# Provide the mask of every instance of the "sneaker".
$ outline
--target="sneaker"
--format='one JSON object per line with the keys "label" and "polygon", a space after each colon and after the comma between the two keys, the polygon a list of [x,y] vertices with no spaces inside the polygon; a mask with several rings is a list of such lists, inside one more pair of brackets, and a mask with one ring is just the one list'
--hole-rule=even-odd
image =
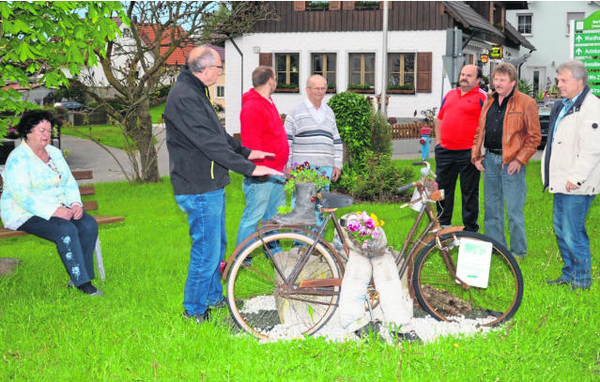
{"label": "sneaker", "polygon": [[207,309],[205,312],[199,315],[192,315],[186,310],[185,309],[183,314],[186,319],[194,319],[198,325],[204,322],[209,320],[210,316],[210,309]]}
{"label": "sneaker", "polygon": [[396,337],[397,339],[401,341],[414,342],[423,342],[414,330],[411,330],[407,332],[392,332],[392,335]]}
{"label": "sneaker", "polygon": [[249,256],[245,258],[242,263],[243,263],[243,265],[248,267],[252,265],[252,262],[253,258]]}
{"label": "sneaker", "polygon": [[546,280],[547,284],[552,285],[562,285],[569,284],[569,281],[565,280],[562,276],[554,280]]}

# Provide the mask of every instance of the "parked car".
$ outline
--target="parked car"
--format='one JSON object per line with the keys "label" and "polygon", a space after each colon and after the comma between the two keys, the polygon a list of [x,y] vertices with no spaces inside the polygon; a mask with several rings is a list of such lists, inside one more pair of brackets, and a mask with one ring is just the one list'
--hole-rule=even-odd
{"label": "parked car", "polygon": [[86,105],[83,104],[76,101],[65,101],[63,102],[59,102],[54,105],[55,107],[60,106],[67,108],[69,110],[77,111],[81,111],[86,110]]}
{"label": "parked car", "polygon": [[544,106],[545,105],[539,105],[539,110],[538,112],[541,130],[541,142],[539,146],[538,145],[538,150],[543,150],[547,142],[548,133],[549,127],[549,119],[551,110],[553,105],[556,100],[552,99],[553,100],[549,100],[548,104]]}

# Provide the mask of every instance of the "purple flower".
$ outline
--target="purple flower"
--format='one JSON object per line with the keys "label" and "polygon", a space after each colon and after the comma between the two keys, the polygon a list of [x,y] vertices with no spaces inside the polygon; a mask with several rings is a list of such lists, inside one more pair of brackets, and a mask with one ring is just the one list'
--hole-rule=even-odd
{"label": "purple flower", "polygon": [[370,219],[365,222],[365,226],[370,229],[376,228],[375,227],[374,223],[372,219]]}
{"label": "purple flower", "polygon": [[360,236],[364,236],[363,237],[367,235],[368,233],[367,229],[363,226],[360,226],[359,228],[359,232]]}
{"label": "purple flower", "polygon": [[361,226],[359,222],[355,220],[350,220],[352,221],[348,222],[347,227],[350,232],[354,232],[358,231]]}
{"label": "purple flower", "polygon": [[380,235],[378,230],[374,230],[372,233],[372,237],[375,238],[376,238]]}

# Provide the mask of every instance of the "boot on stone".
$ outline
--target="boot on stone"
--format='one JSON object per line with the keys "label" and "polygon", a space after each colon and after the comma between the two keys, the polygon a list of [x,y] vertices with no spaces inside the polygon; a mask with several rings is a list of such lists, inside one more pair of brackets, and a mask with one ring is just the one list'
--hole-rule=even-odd
{"label": "boot on stone", "polygon": [[295,208],[291,213],[283,215],[284,214],[277,214],[271,219],[281,224],[297,224],[314,225],[317,223],[316,219],[315,208],[311,200],[316,194],[316,185],[312,182],[297,182],[295,185],[296,198],[295,196]]}

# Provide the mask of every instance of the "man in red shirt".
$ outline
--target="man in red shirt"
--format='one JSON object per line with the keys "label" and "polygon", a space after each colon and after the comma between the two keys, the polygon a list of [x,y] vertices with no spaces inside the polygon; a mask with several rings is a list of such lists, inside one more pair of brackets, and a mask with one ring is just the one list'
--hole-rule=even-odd
{"label": "man in red shirt", "polygon": [[[275,91],[277,84],[276,75],[272,67],[264,66],[259,66],[252,73],[253,88],[244,94],[242,100],[242,108],[240,116],[242,145],[252,150],[264,150],[275,154],[274,156],[251,161],[257,165],[262,165],[282,172],[289,157],[289,147],[287,139],[287,135],[278,111],[271,98],[271,94]],[[247,176],[243,181],[243,188],[245,196],[246,204],[239,226],[236,246],[238,245],[255,232],[257,223],[262,220],[270,220],[277,212],[277,207],[285,204],[284,178],[280,176],[252,177]]]}
{"label": "man in red shirt", "polygon": [[481,69],[474,65],[465,65],[461,70],[459,80],[459,87],[448,92],[444,98],[435,123],[436,143],[435,152],[437,180],[439,188],[445,190],[445,199],[437,203],[438,211],[438,218],[442,226],[451,226],[454,203],[454,195],[457,178],[460,174],[460,181],[462,201],[462,217],[465,230],[476,232],[479,228],[477,222],[479,210],[479,185],[480,173],[471,162],[471,149],[477,128],[482,107],[487,97],[487,93],[479,88],[482,75]]}

